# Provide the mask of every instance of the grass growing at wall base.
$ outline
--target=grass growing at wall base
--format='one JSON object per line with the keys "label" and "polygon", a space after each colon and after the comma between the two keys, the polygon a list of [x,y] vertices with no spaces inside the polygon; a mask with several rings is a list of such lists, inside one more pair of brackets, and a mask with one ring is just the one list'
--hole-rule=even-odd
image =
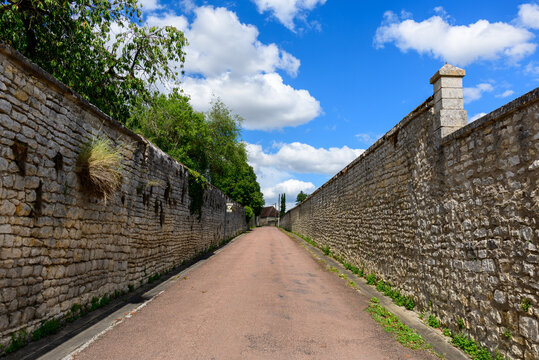
{"label": "grass growing at wall base", "polygon": [[375,321],[379,323],[386,332],[394,334],[398,342],[404,346],[414,350],[427,350],[432,351],[432,346],[425,341],[415,330],[402,323],[399,318],[380,305],[379,306],[379,301],[376,297],[372,297],[367,310]]}
{"label": "grass growing at wall base", "polygon": [[501,354],[497,353],[493,356],[486,348],[479,345],[472,339],[467,335],[460,333],[455,334],[451,334],[452,340],[452,344],[457,347],[461,349],[469,355],[474,360],[503,360],[505,359]]}

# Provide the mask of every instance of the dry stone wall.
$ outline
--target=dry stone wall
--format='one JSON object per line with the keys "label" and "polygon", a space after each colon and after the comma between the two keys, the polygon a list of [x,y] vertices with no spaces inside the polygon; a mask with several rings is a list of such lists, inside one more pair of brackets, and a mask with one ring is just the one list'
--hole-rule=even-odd
{"label": "dry stone wall", "polygon": [[[539,161],[539,88],[474,122],[462,127],[453,121],[455,113],[459,123],[465,114],[459,106],[448,110],[453,118],[440,120],[440,100],[436,94],[421,105],[354,161],[315,192],[303,203],[287,212],[281,223],[287,229],[309,237],[353,265],[375,274],[414,298],[419,310],[434,313],[445,326],[457,331],[458,318],[463,320],[466,332],[493,352],[497,350],[511,359],[539,359],[539,192],[538,185]],[[524,305],[527,298],[531,304],[528,309]],[[463,77],[463,72],[450,75]]]}
{"label": "dry stone wall", "polygon": [[[27,60],[4,45],[0,45],[0,343],[5,344],[13,332],[26,328],[29,333],[44,321],[65,315],[75,303],[88,304],[92,298],[138,286],[152,275],[166,271],[210,247],[234,236],[246,229],[244,209],[236,203],[232,212],[225,215],[227,196],[212,186],[205,191],[201,217],[190,213],[188,170],[143,138],[135,134],[104,114]],[[106,202],[85,195],[74,171],[76,160],[82,147],[95,136],[106,137],[122,150],[123,183],[120,191]]]}

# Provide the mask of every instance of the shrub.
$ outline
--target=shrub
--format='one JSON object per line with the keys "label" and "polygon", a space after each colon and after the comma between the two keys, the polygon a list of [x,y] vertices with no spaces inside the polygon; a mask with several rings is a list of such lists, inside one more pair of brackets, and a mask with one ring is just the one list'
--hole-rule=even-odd
{"label": "shrub", "polygon": [[105,201],[118,190],[122,182],[122,172],[121,163],[122,157],[119,149],[114,149],[111,145],[110,140],[100,137],[96,137],[84,146],[81,151],[77,160],[75,170],[78,175],[84,191],[90,195],[105,199]]}

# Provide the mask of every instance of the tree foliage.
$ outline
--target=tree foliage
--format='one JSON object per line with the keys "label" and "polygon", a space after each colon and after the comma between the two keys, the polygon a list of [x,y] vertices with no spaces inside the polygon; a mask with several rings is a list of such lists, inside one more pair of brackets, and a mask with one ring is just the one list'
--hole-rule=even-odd
{"label": "tree foliage", "polygon": [[141,103],[126,124],[140,133],[173,157],[187,166],[201,174],[211,183],[240,204],[247,205],[258,215],[264,203],[263,197],[255,174],[252,167],[248,165],[245,147],[240,137],[240,130],[241,118],[234,114],[219,100],[214,101],[210,111],[205,114],[195,112],[190,105],[187,97],[177,92],[173,92],[169,95],[156,95],[147,103]]}
{"label": "tree foliage", "polygon": [[183,33],[173,27],[154,27],[140,26],[141,14],[136,0],[0,0],[0,39],[10,45],[65,84],[72,88],[107,114],[121,121],[125,121],[129,117],[131,107],[138,97],[148,98],[150,94],[150,86],[159,80],[176,78],[177,74],[171,63],[182,64],[184,60],[183,49],[186,43]]}
{"label": "tree foliage", "polygon": [[285,215],[286,211],[286,195],[284,192],[280,197],[280,217],[282,217]]}
{"label": "tree foliage", "polygon": [[306,200],[309,195],[310,194],[305,193],[302,191],[299,192],[296,198],[296,206],[305,200]]}

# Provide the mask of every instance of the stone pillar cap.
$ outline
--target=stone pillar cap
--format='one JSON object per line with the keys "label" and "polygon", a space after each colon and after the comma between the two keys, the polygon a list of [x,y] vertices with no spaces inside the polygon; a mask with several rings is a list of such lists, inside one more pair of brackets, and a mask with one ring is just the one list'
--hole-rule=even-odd
{"label": "stone pillar cap", "polygon": [[446,63],[443,67],[438,70],[431,78],[430,80],[430,84],[434,84],[437,80],[443,76],[446,77],[464,77],[465,75],[465,70]]}

